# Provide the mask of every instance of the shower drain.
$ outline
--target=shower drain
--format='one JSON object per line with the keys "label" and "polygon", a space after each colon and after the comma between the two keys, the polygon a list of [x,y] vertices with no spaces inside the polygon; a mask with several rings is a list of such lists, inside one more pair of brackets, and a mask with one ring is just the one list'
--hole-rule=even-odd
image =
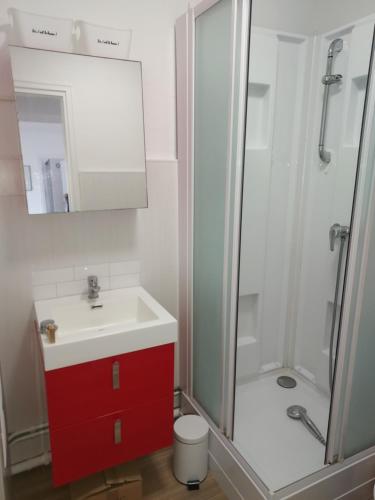
{"label": "shower drain", "polygon": [[297,384],[296,380],[292,377],[288,376],[280,376],[277,378],[277,382],[281,387],[291,389],[291,388],[295,388]]}

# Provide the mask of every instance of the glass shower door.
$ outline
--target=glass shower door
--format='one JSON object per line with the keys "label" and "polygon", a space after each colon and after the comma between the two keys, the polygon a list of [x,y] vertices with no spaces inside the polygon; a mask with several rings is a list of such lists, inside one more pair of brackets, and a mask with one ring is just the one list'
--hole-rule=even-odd
{"label": "glass shower door", "polygon": [[222,404],[223,348],[223,289],[225,234],[225,201],[226,197],[228,122],[230,85],[231,43],[231,0],[221,0],[202,13],[195,19],[195,69],[194,102],[194,223],[193,246],[193,392],[196,399],[218,425],[219,424]]}
{"label": "glass shower door", "polygon": [[193,11],[194,54],[193,73],[193,128],[192,209],[192,282],[191,290],[192,314],[192,395],[213,421],[223,430],[226,394],[230,379],[226,362],[228,358],[228,311],[231,306],[230,286],[234,222],[234,206],[240,202],[235,196],[235,184],[240,185],[244,128],[248,32],[249,14],[248,0],[204,0]]}
{"label": "glass shower door", "polygon": [[[349,404],[344,408],[343,429],[343,435],[339,451],[342,458],[348,458],[375,445],[375,429],[373,424],[375,408],[375,399],[373,395],[375,384],[375,366],[374,362],[375,348],[375,248],[374,214],[375,162],[375,120],[373,115],[372,124],[368,128],[371,139],[366,163],[362,166],[367,170],[364,176],[364,188],[363,204],[364,221],[358,245],[359,249],[358,256],[359,272],[355,277],[356,283],[353,288],[358,287],[357,304],[354,303],[352,325],[348,330],[351,337],[348,344],[347,367],[346,391]],[[375,82],[372,82],[372,101],[369,106],[374,105],[375,97]]]}
{"label": "glass shower door", "polygon": [[343,300],[343,280],[345,271],[356,181],[372,41],[375,7],[371,7],[368,17],[357,19],[351,10],[345,11],[346,25],[341,17],[326,23],[325,8],[314,7],[314,20],[306,3],[298,15],[282,0],[267,15],[265,7],[272,4],[266,0],[253,0],[248,90],[246,144],[243,184],[237,338],[236,391],[233,443],[271,491],[276,491],[325,467],[326,445],[331,407],[332,382]]}

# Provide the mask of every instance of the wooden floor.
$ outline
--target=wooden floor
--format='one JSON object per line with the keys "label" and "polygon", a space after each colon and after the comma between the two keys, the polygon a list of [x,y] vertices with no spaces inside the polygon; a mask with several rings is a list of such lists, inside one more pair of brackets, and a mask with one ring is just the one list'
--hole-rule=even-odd
{"label": "wooden floor", "polygon": [[[145,499],[154,500],[186,500],[190,499],[205,500],[226,500],[226,497],[221,490],[210,472],[198,491],[188,491],[185,486],[177,482],[172,473],[171,467],[172,453],[171,449],[165,449],[150,456],[139,459],[135,463],[139,466],[143,479],[143,494]],[[50,467],[39,467],[39,468],[13,476],[11,480],[11,500],[70,500],[69,488],[68,486],[57,488],[52,488]]]}

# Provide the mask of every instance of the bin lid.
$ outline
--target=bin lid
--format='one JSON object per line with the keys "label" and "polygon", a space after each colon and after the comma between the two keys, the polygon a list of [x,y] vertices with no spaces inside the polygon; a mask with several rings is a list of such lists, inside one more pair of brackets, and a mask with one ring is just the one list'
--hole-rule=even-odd
{"label": "bin lid", "polygon": [[196,444],[204,440],[207,436],[209,431],[209,427],[207,423],[201,416],[195,415],[184,415],[176,420],[174,424],[174,431],[176,439],[184,443],[189,444]]}

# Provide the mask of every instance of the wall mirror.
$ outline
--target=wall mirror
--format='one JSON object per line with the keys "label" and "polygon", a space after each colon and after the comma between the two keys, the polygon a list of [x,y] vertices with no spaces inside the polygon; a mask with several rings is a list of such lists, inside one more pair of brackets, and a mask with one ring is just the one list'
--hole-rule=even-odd
{"label": "wall mirror", "polygon": [[147,206],[144,124],[142,89],[142,71],[140,62],[96,57],[83,55],[10,46],[11,59],[24,170],[28,210],[30,214],[39,214],[111,209],[141,208]]}

